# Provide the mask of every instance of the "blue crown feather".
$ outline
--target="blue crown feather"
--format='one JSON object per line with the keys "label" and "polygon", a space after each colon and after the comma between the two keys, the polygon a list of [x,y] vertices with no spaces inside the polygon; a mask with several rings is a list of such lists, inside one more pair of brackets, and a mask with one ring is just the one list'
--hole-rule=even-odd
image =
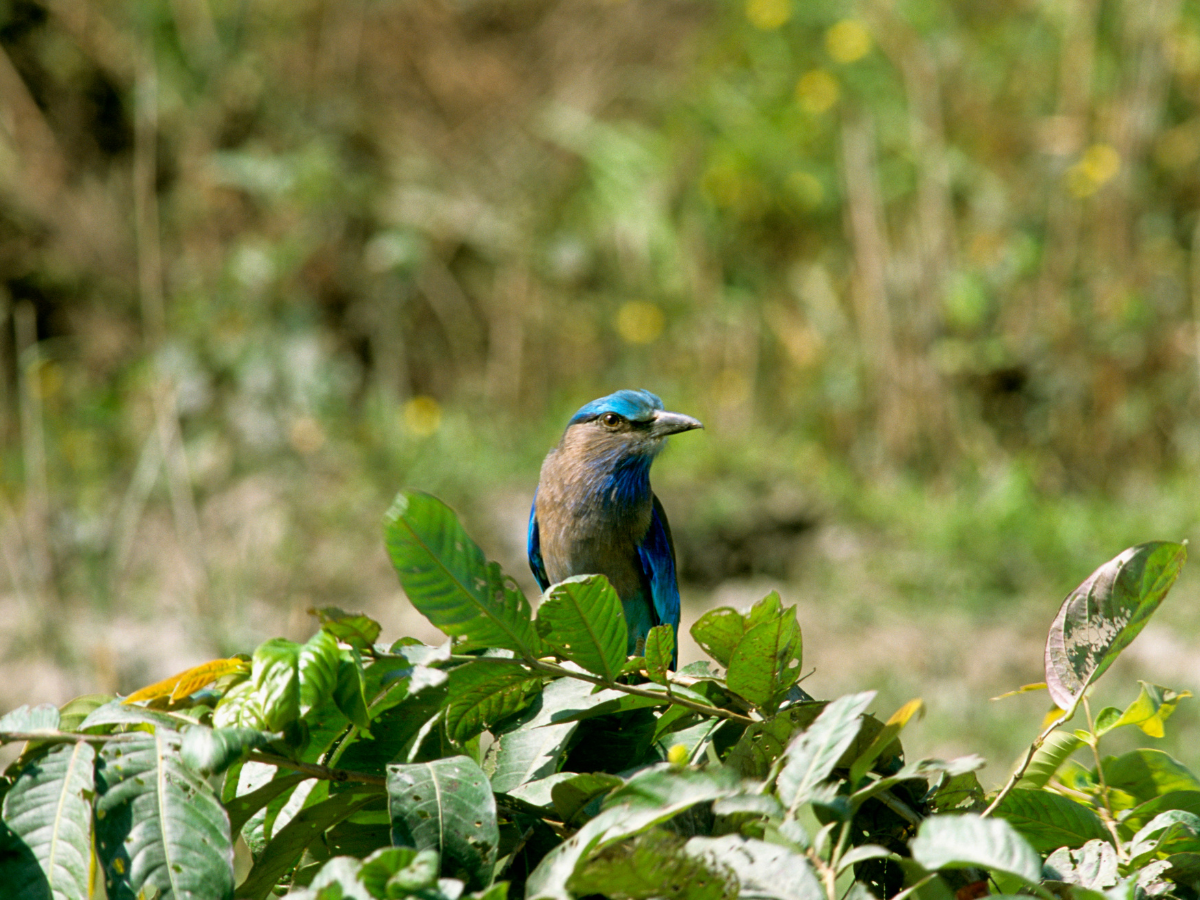
{"label": "blue crown feather", "polygon": [[630,421],[640,422],[650,420],[656,412],[664,409],[661,399],[656,395],[644,390],[634,390],[624,389],[592,401],[580,408],[570,420],[569,425],[584,421],[611,412],[615,413]]}

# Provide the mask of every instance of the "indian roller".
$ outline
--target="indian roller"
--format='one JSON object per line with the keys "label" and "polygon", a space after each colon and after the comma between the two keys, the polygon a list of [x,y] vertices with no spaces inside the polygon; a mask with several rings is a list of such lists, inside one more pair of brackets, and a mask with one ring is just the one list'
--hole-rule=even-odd
{"label": "indian roller", "polygon": [[680,606],[674,547],[666,514],[650,483],[648,470],[669,435],[704,427],[696,418],[665,410],[659,397],[645,390],[621,390],[583,405],[571,418],[558,445],[549,451],[542,465],[528,524],[527,553],[532,572],[542,589],[574,575],[605,574],[621,600],[628,628],[628,655],[642,655],[649,629],[669,622],[678,636]]}

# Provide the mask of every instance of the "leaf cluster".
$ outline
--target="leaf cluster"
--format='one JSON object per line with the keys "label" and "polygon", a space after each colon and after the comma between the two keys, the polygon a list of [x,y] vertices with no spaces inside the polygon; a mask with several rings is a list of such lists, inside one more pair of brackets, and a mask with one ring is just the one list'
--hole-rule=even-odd
{"label": "leaf cluster", "polygon": [[[549,588],[538,610],[464,532],[452,511],[430,495],[404,492],[386,517],[387,549],[410,600],[451,639],[439,648],[404,639],[384,645],[377,622],[335,609],[315,610],[321,627],[305,644],[269,639],[249,657],[213,661],[121,699],[94,695],[56,707],[21,708],[0,718],[0,740],[28,742],[3,780],[0,881],[14,898],[94,897],[98,877],[108,898],[264,898],[280,894],[312,900],[612,897],[854,899],[877,897],[941,900],[989,892],[1077,898],[1194,897],[1200,880],[1200,779],[1162,752],[1146,748],[1102,758],[1099,740],[1114,728],[1135,727],[1156,737],[1184,694],[1148,684],[1128,707],[1090,712],[1087,689],[1139,631],[1174,582],[1186,553],[1181,545],[1157,543],[1132,548],[1100,568],[1064,602],[1046,645],[1047,686],[1062,710],[1037,738],[1005,788],[988,798],[976,778],[982,758],[907,760],[898,736],[923,708],[914,700],[883,721],[872,714],[873,691],[817,702],[798,686],[803,641],[794,610],[773,593],[746,610],[716,609],[698,619],[691,633],[714,661],[670,671],[676,637],[666,625],[651,632],[643,657],[626,660],[627,633],[619,598],[602,576],[573,578]],[[1062,728],[1081,707],[1087,727]],[[1094,767],[1073,757],[1090,749]]]}

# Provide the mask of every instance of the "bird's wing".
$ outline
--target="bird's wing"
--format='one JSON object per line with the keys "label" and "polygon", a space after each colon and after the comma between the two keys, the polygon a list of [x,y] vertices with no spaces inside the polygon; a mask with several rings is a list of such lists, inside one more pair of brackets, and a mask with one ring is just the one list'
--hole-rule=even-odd
{"label": "bird's wing", "polygon": [[539,528],[536,516],[536,489],[529,517],[527,541],[527,554],[530,567],[535,578],[543,591],[547,589],[550,585],[541,552]]}
{"label": "bird's wing", "polygon": [[678,638],[680,615],[680,600],[676,574],[674,546],[666,514],[658,498],[654,495],[651,523],[646,535],[638,546],[638,553],[644,570],[649,579],[655,616],[659,624],[671,624]]}

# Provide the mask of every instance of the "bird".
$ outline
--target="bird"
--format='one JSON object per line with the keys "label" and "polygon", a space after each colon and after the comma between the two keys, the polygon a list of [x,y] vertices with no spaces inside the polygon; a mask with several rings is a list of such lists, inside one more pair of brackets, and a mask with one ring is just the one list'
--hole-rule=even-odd
{"label": "bird", "polygon": [[[649,485],[650,466],[670,435],[704,427],[693,417],[665,410],[661,399],[649,391],[624,389],[586,403],[571,417],[558,444],[550,450],[542,464],[528,522],[527,553],[532,573],[543,591],[558,582],[576,575],[603,574],[620,597],[628,628],[627,656],[641,656],[651,627],[669,623],[677,636],[681,612],[674,547],[666,512]],[[677,651],[672,658],[672,669],[677,665]]]}

